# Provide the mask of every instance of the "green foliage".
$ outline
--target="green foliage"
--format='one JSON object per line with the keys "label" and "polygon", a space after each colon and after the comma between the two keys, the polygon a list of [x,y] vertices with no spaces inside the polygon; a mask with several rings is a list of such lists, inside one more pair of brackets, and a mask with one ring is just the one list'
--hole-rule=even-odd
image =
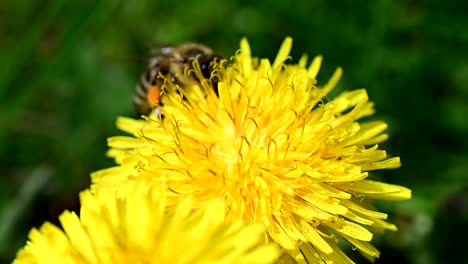
{"label": "green foliage", "polygon": [[389,123],[390,140],[384,146],[393,155],[402,156],[402,169],[375,173],[387,181],[410,187],[414,192],[414,199],[404,203],[379,203],[379,207],[388,211],[400,228],[400,232],[375,238],[383,257],[376,263],[462,263],[468,261],[463,249],[449,246],[460,242],[448,241],[467,226],[468,204],[468,140],[468,123],[465,118],[468,114],[468,37],[467,4],[461,1],[427,1],[423,4],[413,1],[279,1],[217,1],[213,0],[189,1],[90,1],[53,1],[25,0],[0,2],[0,135],[2,170],[0,185],[0,263],[10,261],[19,247],[24,245],[29,228],[45,221],[57,222],[57,216],[65,209],[78,209],[77,193],[89,185],[89,172],[113,165],[105,156],[107,136],[117,134],[114,123],[118,115],[135,116],[131,100],[134,87],[145,68],[149,49],[161,45],[193,41],[202,42],[227,55],[236,51],[240,37],[247,36],[255,55],[273,58],[283,38],[290,35],[294,38],[293,57],[297,60],[303,51],[311,55],[324,54],[324,64],[318,80],[325,83],[336,66],[344,66],[344,75],[337,91],[365,87],[376,104],[379,117]]}

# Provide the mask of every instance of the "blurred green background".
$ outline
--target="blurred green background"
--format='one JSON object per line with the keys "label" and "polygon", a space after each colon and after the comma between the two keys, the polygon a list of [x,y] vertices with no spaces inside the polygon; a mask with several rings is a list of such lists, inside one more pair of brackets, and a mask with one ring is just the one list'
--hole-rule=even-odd
{"label": "blurred green background", "polygon": [[[413,200],[401,203],[381,202],[377,206],[391,215],[390,220],[398,224],[400,232],[375,237],[375,243],[383,253],[377,263],[468,263],[465,247],[468,219],[468,29],[467,2],[453,0],[437,1],[339,1],[236,1],[232,0],[172,1],[101,1],[21,0],[0,2],[0,150],[2,170],[0,181],[0,263],[10,263],[19,247],[25,244],[29,229],[46,221],[57,223],[57,216],[65,209],[78,210],[78,192],[89,185],[89,173],[114,164],[105,157],[106,137],[120,133],[114,128],[117,115],[135,116],[131,99],[135,86],[145,68],[149,49],[156,46],[193,41],[201,42],[226,55],[234,54],[243,35],[249,38],[254,55],[273,58],[284,36],[294,37],[293,57],[297,59],[303,53],[324,55],[323,69],[319,75],[319,82],[325,82],[337,66],[344,66],[344,75],[336,92],[365,87],[376,104],[377,117],[389,123],[390,140],[382,146],[392,155],[401,157],[403,166],[397,170],[376,172],[375,177],[413,188]],[[366,263],[358,256],[353,256],[356,261]]]}

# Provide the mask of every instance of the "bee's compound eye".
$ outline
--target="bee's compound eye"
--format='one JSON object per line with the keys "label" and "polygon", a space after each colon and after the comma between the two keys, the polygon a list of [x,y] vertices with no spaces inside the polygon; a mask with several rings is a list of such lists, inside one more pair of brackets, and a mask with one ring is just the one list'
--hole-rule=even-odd
{"label": "bee's compound eye", "polygon": [[150,106],[153,106],[159,103],[160,98],[161,94],[161,89],[157,86],[152,86],[148,91],[147,96],[147,100]]}
{"label": "bee's compound eye", "polygon": [[208,72],[209,74],[209,64],[207,63],[202,63],[201,66],[201,70],[205,76]]}

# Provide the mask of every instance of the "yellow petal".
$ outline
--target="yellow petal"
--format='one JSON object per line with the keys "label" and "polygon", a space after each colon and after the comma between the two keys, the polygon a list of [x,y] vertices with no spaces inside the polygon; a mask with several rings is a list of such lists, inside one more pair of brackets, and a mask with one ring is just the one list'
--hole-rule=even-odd
{"label": "yellow petal", "polygon": [[368,198],[388,200],[403,200],[411,198],[411,190],[405,187],[397,185],[390,184],[369,180],[363,180],[352,183],[341,185],[340,186],[360,194],[364,194]]}

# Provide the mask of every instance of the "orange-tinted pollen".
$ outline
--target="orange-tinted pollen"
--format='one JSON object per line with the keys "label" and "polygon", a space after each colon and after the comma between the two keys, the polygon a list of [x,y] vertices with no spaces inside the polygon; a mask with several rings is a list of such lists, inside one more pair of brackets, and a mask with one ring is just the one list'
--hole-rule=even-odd
{"label": "orange-tinted pollen", "polygon": [[147,100],[150,106],[154,106],[158,104],[161,94],[161,89],[157,86],[151,86],[153,87],[149,88],[147,95]]}

